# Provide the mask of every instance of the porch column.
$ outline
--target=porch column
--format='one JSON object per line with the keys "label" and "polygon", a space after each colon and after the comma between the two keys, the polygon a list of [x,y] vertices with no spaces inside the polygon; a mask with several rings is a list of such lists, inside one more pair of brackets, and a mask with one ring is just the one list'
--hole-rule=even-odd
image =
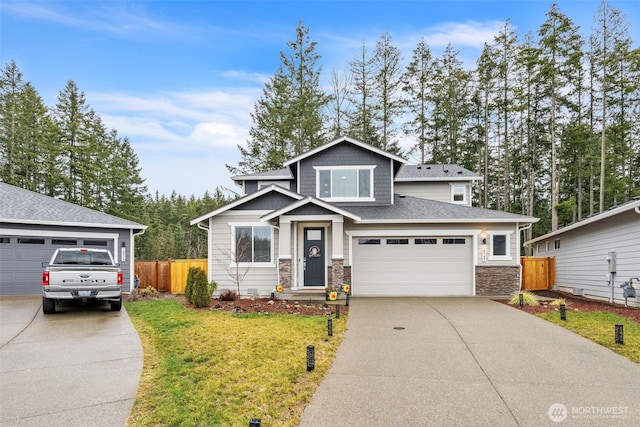
{"label": "porch column", "polygon": [[282,217],[280,218],[278,260],[278,284],[282,286],[285,289],[290,290],[292,285],[292,272],[291,239],[291,221]]}
{"label": "porch column", "polygon": [[331,284],[336,288],[341,286],[344,282],[344,257],[343,250],[344,246],[343,242],[344,238],[343,227],[343,218],[332,220],[332,257],[331,280]]}

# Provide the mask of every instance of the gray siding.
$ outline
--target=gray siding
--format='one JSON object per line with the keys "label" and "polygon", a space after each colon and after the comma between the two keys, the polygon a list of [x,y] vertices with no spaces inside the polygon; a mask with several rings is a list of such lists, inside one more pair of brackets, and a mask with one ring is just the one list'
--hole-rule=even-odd
{"label": "gray siding", "polygon": [[391,160],[385,157],[346,142],[334,146],[329,150],[325,150],[307,158],[303,159],[300,163],[300,169],[298,177],[300,190],[299,193],[306,196],[312,196],[316,197],[316,171],[313,166],[343,166],[366,165],[376,165],[374,172],[374,194],[375,202],[367,202],[367,204],[374,204],[387,205],[392,203],[392,181]]}
{"label": "gray siding", "polygon": [[251,200],[232,209],[237,211],[244,210],[267,210],[269,211],[281,208],[293,202],[295,200],[290,197],[277,192],[270,192],[252,200]]}
{"label": "gray siding", "polygon": [[287,215],[335,215],[335,212],[329,210],[319,206],[311,204],[307,204],[302,206],[287,213]]}
{"label": "gray siding", "polygon": [[[610,299],[612,289],[608,283],[608,264],[605,259],[610,251],[617,251],[617,274],[615,274],[613,287],[614,299],[618,302],[624,302],[620,285],[631,277],[640,277],[640,216],[631,210],[566,232],[535,243],[534,252],[536,257],[556,257],[556,285],[558,289],[571,292],[575,289],[581,290],[585,295],[603,299]],[[559,239],[560,249],[554,249],[555,239]],[[640,304],[640,298],[628,300],[636,304]]]}

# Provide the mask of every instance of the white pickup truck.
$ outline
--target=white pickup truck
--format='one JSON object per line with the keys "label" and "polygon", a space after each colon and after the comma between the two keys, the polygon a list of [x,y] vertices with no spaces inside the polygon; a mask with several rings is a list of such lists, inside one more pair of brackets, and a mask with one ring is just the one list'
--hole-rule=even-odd
{"label": "white pickup truck", "polygon": [[109,301],[111,311],[120,311],[122,304],[122,291],[123,275],[119,266],[114,261],[110,252],[106,249],[62,248],[56,250],[48,264],[44,264],[45,268],[42,275],[43,295],[43,311],[46,315],[55,313],[56,305],[60,300],[78,300],[83,303],[87,303],[93,300],[100,300]]}

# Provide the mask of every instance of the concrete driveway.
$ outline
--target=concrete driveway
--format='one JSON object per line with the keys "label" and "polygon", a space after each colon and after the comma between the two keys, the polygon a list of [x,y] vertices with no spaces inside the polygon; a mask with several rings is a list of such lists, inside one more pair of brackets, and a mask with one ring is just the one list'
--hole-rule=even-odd
{"label": "concrete driveway", "polygon": [[137,390],[143,362],[141,342],[125,310],[112,313],[107,305],[92,307],[65,306],[52,315],[43,315],[41,308],[41,296],[33,297],[0,297],[0,426],[123,426],[129,416]]}
{"label": "concrete driveway", "polygon": [[[482,298],[353,298],[350,305],[348,328],[333,365],[303,415],[301,426],[315,427],[328,426],[540,426],[544,425],[567,426],[640,426],[640,366],[602,347],[559,327],[513,308]],[[614,325],[610,337],[614,340]]]}

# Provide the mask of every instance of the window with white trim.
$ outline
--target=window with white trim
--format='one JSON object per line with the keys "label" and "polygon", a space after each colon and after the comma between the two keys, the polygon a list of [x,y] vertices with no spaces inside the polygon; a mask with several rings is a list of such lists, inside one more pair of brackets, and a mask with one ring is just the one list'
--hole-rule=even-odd
{"label": "window with white trim", "polygon": [[317,197],[325,200],[338,201],[373,201],[373,179],[375,166],[344,166],[340,167],[316,167]]}
{"label": "window with white trim", "polygon": [[263,263],[272,263],[273,257],[273,231],[272,227],[266,226],[240,225],[233,226],[233,244],[234,252],[232,262],[243,263],[252,263],[256,264]]}
{"label": "window with white trim", "polygon": [[489,259],[494,260],[510,260],[512,259],[510,251],[510,233],[494,232],[490,232],[490,254]]}
{"label": "window with white trim", "polygon": [[454,203],[467,204],[467,186],[464,184],[451,184],[451,201]]}

